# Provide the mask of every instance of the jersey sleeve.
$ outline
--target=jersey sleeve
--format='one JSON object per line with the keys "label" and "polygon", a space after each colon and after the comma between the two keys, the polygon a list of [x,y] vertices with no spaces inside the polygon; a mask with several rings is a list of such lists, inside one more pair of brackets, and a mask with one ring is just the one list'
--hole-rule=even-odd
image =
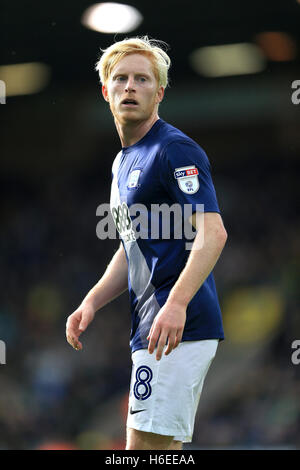
{"label": "jersey sleeve", "polygon": [[192,212],[197,211],[197,205],[202,204],[201,212],[220,212],[216,194],[211,175],[211,170],[209,161],[207,156],[203,149],[195,143],[189,142],[182,141],[169,143],[162,152],[160,162],[160,179],[162,184],[169,195],[173,203],[179,203],[182,207],[186,204],[192,204]]}

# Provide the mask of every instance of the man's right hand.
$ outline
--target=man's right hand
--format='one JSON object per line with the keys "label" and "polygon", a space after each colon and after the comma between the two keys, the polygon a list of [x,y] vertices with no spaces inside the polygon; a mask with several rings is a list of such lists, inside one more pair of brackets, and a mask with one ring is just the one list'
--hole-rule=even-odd
{"label": "man's right hand", "polygon": [[82,304],[68,317],[66,324],[66,337],[68,342],[74,349],[78,350],[82,350],[82,344],[78,339],[81,333],[85,331],[88,326],[94,318],[95,312],[91,306]]}

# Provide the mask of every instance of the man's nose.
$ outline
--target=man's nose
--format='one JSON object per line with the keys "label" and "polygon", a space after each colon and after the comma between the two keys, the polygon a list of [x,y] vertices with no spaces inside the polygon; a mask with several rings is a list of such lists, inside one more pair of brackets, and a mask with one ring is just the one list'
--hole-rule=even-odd
{"label": "man's nose", "polygon": [[135,91],[134,79],[131,77],[129,77],[126,84],[125,90],[126,92]]}

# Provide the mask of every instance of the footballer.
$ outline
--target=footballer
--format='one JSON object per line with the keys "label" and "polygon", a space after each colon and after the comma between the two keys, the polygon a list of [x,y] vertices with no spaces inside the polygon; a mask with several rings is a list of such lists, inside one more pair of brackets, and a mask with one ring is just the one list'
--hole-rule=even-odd
{"label": "footballer", "polygon": [[[221,310],[212,271],[226,243],[227,233],[224,227],[212,179],[209,160],[203,149],[191,138],[159,117],[158,111],[168,84],[168,73],[171,62],[162,42],[144,36],[129,38],[114,43],[103,52],[96,66],[100,78],[103,98],[109,105],[121,143],[121,148],[112,165],[111,212],[120,235],[120,246],[98,283],[89,291],[79,307],[68,317],[66,327],[67,341],[76,349],[83,349],[79,337],[92,321],[97,311],[128,289],[131,311],[131,327],[130,342],[132,365],[126,436],[126,450],[156,449],[181,450],[183,443],[192,441],[195,417],[205,377],[215,356],[219,342],[224,339]],[[150,221],[152,204],[178,205],[183,211],[187,205],[191,210],[189,220],[196,232],[192,247],[188,251],[185,237],[173,237],[177,221],[170,219],[170,237],[152,237],[150,227],[148,236],[135,237],[130,210],[135,204],[144,204]]]}

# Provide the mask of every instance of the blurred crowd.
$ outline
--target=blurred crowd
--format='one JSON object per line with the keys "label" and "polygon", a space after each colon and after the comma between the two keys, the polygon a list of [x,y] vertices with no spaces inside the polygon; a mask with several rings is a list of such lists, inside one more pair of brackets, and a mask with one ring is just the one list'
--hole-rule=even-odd
{"label": "blurred crowd", "polygon": [[[79,449],[124,448],[126,401],[131,369],[129,346],[130,317],[127,293],[100,311],[90,327],[82,336],[84,351],[75,352],[65,340],[65,325],[67,317],[79,304],[86,293],[100,278],[118,245],[118,240],[99,240],[96,236],[96,207],[103,202],[109,202],[110,162],[95,162],[73,176],[65,174],[33,185],[18,175],[4,176],[1,181],[2,219],[0,236],[1,264],[0,339],[6,343],[6,364],[0,365],[0,449],[74,448]],[[300,447],[300,367],[291,362],[291,342],[300,338],[299,302],[299,215],[296,211],[299,192],[296,161],[283,155],[253,155],[244,159],[242,153],[239,162],[234,160],[219,164],[210,156],[215,184],[224,221],[229,237],[224,251],[215,269],[215,274],[224,320],[226,341],[230,341],[235,327],[227,307],[232,296],[246,288],[268,287],[275,293],[275,307],[268,317],[277,325],[275,331],[264,324],[266,313],[263,299],[259,316],[268,346],[259,364],[245,375],[245,380],[233,385],[229,398],[207,415],[197,417],[193,446],[201,448],[226,447],[280,446]],[[98,432],[94,421],[101,420],[101,410],[116,398],[118,404],[117,431]],[[255,327],[260,330],[259,320]]]}

